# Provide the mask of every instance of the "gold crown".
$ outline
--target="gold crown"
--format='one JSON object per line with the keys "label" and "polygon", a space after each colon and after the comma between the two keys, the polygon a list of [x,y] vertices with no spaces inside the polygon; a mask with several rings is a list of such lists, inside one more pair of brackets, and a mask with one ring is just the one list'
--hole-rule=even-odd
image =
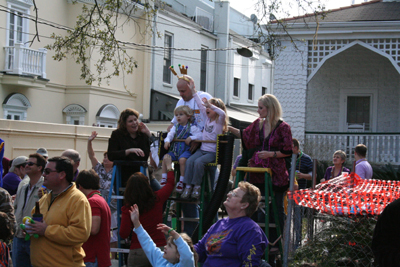
{"label": "gold crown", "polygon": [[[178,76],[174,68],[174,66],[170,66],[169,68],[174,75],[177,76],[178,79],[183,79],[189,82],[189,79],[187,77],[183,76]],[[188,66],[183,65],[179,64],[178,66],[181,74],[183,75],[187,75],[187,72]]]}
{"label": "gold crown", "polygon": [[185,67],[183,64],[181,67],[180,63],[179,66],[178,64],[181,74],[186,75],[187,75],[187,72],[188,66]]}

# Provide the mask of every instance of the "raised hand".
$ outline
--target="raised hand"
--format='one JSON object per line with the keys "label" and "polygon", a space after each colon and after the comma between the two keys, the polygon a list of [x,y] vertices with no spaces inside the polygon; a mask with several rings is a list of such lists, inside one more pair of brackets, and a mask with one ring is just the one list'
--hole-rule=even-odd
{"label": "raised hand", "polygon": [[136,228],[140,226],[139,215],[140,217],[139,209],[137,205],[138,204],[134,204],[134,205],[130,207],[129,213],[130,213],[131,220],[135,227]]}
{"label": "raised hand", "polygon": [[151,136],[150,130],[149,129],[146,124],[145,124],[142,122],[140,122],[139,126],[140,132],[144,133],[145,134],[149,137]]}
{"label": "raised hand", "polygon": [[172,230],[172,228],[164,224],[160,223],[158,224],[157,225],[157,230],[159,230],[165,234],[166,235],[168,235],[168,232],[171,228]]}
{"label": "raised hand", "polygon": [[172,169],[172,159],[170,155],[168,154],[166,154],[163,159],[163,163],[165,163],[165,165],[167,168],[168,169]]}
{"label": "raised hand", "polygon": [[202,98],[203,104],[206,108],[210,108],[211,107],[211,103],[206,99],[208,98]]}
{"label": "raised hand", "polygon": [[91,135],[90,137],[89,135],[88,141],[92,141],[97,137],[98,133],[95,131],[93,131]]}
{"label": "raised hand", "polygon": [[197,91],[195,89],[194,81],[192,80],[190,80],[188,86],[192,93],[192,95],[196,93]]}

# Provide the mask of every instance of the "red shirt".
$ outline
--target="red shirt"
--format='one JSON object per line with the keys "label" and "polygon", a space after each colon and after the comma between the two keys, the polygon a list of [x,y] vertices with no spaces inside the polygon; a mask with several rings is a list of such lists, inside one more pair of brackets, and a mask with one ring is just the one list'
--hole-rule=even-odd
{"label": "red shirt", "polygon": [[101,216],[101,222],[100,229],[97,235],[90,235],[89,239],[82,246],[87,256],[84,258],[84,262],[94,262],[97,257],[98,267],[107,267],[111,266],[110,255],[110,240],[111,218],[111,212],[109,207],[107,203],[104,199],[100,194],[100,192],[96,190],[91,192],[87,197],[92,211],[92,216]]}
{"label": "red shirt", "polygon": [[[157,224],[162,223],[163,207],[164,202],[168,199],[172,192],[174,187],[174,171],[168,172],[167,184],[161,189],[155,192],[157,199],[153,208],[145,213],[140,213],[139,220],[143,227],[147,232],[155,243],[157,247],[166,246],[166,240],[165,236],[161,231],[157,230]],[[126,205],[122,207],[121,224],[119,234],[122,239],[128,238],[131,233],[133,229],[133,224],[130,217],[129,211],[130,207],[126,206]],[[142,248],[137,238],[136,234],[132,234],[131,243],[130,249]]]}

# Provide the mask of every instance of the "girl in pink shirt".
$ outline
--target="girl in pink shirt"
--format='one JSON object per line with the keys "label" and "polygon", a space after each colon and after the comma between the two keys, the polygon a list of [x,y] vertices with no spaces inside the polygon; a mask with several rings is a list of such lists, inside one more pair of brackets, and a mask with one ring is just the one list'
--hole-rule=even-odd
{"label": "girl in pink shirt", "polygon": [[[202,179],[205,165],[209,163],[215,162],[216,156],[216,143],[209,143],[203,142],[201,146],[186,162],[186,168],[184,182],[186,184],[185,189],[180,198],[188,198],[190,197],[198,199],[200,196]],[[194,99],[199,107],[201,113],[207,117],[202,135],[202,140],[216,141],[218,135],[227,131],[228,117],[226,114],[226,109],[225,105],[221,99],[213,98],[208,101],[205,97],[201,100],[194,87],[193,81],[191,81],[189,85]]]}

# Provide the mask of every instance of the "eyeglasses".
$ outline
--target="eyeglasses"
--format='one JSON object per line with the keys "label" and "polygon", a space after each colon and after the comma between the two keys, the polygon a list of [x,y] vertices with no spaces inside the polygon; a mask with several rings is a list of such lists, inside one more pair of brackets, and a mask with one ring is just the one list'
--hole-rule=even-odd
{"label": "eyeglasses", "polygon": [[235,192],[233,190],[228,193],[229,194],[233,197],[239,197],[239,195]]}
{"label": "eyeglasses", "polygon": [[31,162],[27,162],[26,165],[30,166],[37,165],[36,163]]}
{"label": "eyeglasses", "polygon": [[46,168],[45,170],[44,168],[43,174],[48,175],[53,172],[57,172],[57,170],[53,170]]}

